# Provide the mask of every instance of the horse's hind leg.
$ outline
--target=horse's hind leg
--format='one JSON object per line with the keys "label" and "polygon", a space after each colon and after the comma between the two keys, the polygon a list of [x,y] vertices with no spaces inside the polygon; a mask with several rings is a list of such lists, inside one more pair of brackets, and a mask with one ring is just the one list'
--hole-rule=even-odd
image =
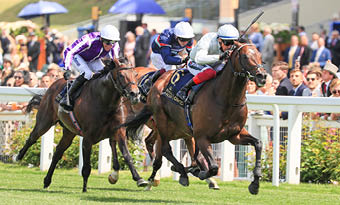
{"label": "horse's hind leg", "polygon": [[75,136],[76,135],[68,130],[69,129],[63,128],[63,135],[59,143],[56,148],[56,150],[53,156],[52,161],[47,174],[44,179],[44,188],[47,188],[51,183],[52,176],[56,166],[58,162],[61,158],[66,149],[71,145],[73,140]]}
{"label": "horse's hind leg", "polygon": [[205,137],[201,137],[197,139],[197,144],[201,152],[208,164],[208,170],[206,171],[201,170],[198,176],[201,180],[206,179],[213,176],[217,175],[218,171],[218,166],[213,156],[213,152],[211,144],[208,141]]}
{"label": "horse's hind leg", "polygon": [[36,143],[40,136],[41,136],[47,132],[55,123],[55,121],[53,118],[53,114],[43,114],[42,112],[38,112],[38,113],[36,117],[36,123],[33,130],[30,134],[29,138],[26,140],[25,144],[21,150],[20,150],[18,155],[16,159],[21,161],[27,151],[32,145]]}
{"label": "horse's hind leg", "polygon": [[130,170],[133,177],[133,180],[137,182],[137,186],[139,187],[143,187],[147,186],[148,183],[142,178],[140,177],[133,164],[133,160],[129,152],[127,144],[127,139],[125,135],[122,133],[125,133],[125,129],[121,129],[117,131],[118,139],[118,144],[121,152],[125,161],[129,167]]}
{"label": "horse's hind leg", "polygon": [[256,157],[255,167],[253,171],[254,176],[254,180],[253,181],[249,186],[248,188],[251,194],[258,194],[259,188],[259,180],[261,176],[261,160],[262,144],[261,140],[258,139],[249,134],[247,130],[243,128],[240,134],[229,139],[230,142],[236,145],[238,144],[241,145],[252,145],[255,147]]}
{"label": "horse's hind leg", "polygon": [[146,190],[151,190],[151,187],[155,180],[155,175],[156,177],[157,171],[161,168],[162,162],[162,150],[161,148],[162,140],[158,138],[156,141],[155,157],[153,163],[153,168],[152,173],[149,178],[148,180],[149,184],[147,185]]}

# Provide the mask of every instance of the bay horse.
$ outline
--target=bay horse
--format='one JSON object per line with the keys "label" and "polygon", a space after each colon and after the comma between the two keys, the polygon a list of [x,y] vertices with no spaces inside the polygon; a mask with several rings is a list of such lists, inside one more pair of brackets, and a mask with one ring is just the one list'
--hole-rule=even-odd
{"label": "bay horse", "polygon": [[29,148],[37,142],[38,138],[50,129],[54,125],[58,122],[63,126],[63,135],[57,147],[47,174],[44,180],[44,188],[47,188],[51,183],[53,173],[58,162],[61,158],[64,152],[71,144],[75,136],[79,135],[83,136],[83,166],[82,170],[83,182],[83,192],[87,192],[87,182],[91,171],[90,158],[92,145],[108,137],[109,139],[113,154],[113,169],[119,171],[119,166],[116,149],[117,141],[125,161],[128,164],[134,180],[137,181],[137,186],[145,186],[147,183],[140,177],[132,163],[132,159],[128,151],[125,129],[116,129],[117,126],[125,121],[126,113],[122,107],[122,96],[129,99],[133,103],[139,102],[139,91],[136,82],[137,73],[133,68],[127,67],[130,65],[123,59],[116,59],[113,61],[105,61],[105,69],[110,71],[97,79],[93,79],[87,82],[83,87],[80,96],[76,99],[73,114],[78,123],[73,123],[69,114],[63,111],[55,100],[55,98],[66,85],[66,81],[61,79],[52,84],[41,99],[37,98],[33,98],[29,104],[27,110],[29,111],[33,105],[38,105],[39,107],[36,117],[36,124],[24,146],[19,152],[16,160],[21,160]]}
{"label": "bay horse", "polygon": [[249,79],[254,80],[259,87],[265,83],[265,75],[261,59],[261,55],[253,44],[239,42],[235,41],[235,45],[229,58],[222,71],[213,79],[207,82],[196,95],[191,108],[192,122],[192,129],[187,124],[186,116],[183,108],[170,101],[162,92],[169,82],[174,71],[169,71],[161,76],[160,80],[156,81],[147,97],[147,104],[139,114],[134,118],[126,122],[123,126],[127,126],[128,133],[135,134],[137,129],[152,117],[159,135],[157,137],[156,156],[153,165],[153,171],[148,181],[153,181],[156,174],[162,163],[162,156],[165,156],[175,167],[180,173],[180,178],[179,183],[185,186],[189,185],[188,177],[183,165],[177,161],[172,152],[169,141],[181,138],[188,139],[194,137],[196,145],[195,158],[200,150],[208,164],[208,171],[201,170],[198,175],[201,180],[206,179],[217,174],[218,170],[218,165],[214,159],[211,143],[217,143],[228,140],[235,145],[253,145],[255,148],[256,156],[255,167],[253,171],[254,179],[251,183],[248,188],[251,194],[257,194],[259,190],[259,180],[261,176],[261,158],[262,142],[248,133],[244,126],[246,122],[248,111],[246,103],[246,84]]}

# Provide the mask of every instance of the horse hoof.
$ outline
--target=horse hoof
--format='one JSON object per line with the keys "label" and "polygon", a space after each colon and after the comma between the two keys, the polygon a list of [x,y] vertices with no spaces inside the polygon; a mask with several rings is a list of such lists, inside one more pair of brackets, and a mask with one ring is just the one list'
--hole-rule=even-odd
{"label": "horse hoof", "polygon": [[182,186],[189,186],[189,182],[188,177],[180,177],[179,182]]}
{"label": "horse hoof", "polygon": [[146,191],[151,191],[152,189],[152,183],[151,185],[150,181],[144,189]]}
{"label": "horse hoof", "polygon": [[257,195],[259,191],[259,184],[257,183],[252,182],[248,187],[249,192],[254,195]]}
{"label": "horse hoof", "polygon": [[140,187],[146,187],[148,184],[148,182],[143,179],[139,179],[137,182],[137,186]]}
{"label": "horse hoof", "polygon": [[198,177],[201,181],[202,180],[209,178],[207,176],[207,172],[205,171],[200,171],[198,175]]}
{"label": "horse hoof", "polygon": [[87,188],[83,188],[83,193],[87,192]]}
{"label": "horse hoof", "polygon": [[152,182],[152,186],[156,186],[155,187],[159,186],[160,182],[160,180],[158,179],[154,179],[153,184]]}
{"label": "horse hoof", "polygon": [[119,172],[112,172],[108,177],[108,179],[109,183],[113,184],[117,183],[119,177],[117,176],[119,176],[118,173]]}
{"label": "horse hoof", "polygon": [[44,182],[44,188],[48,188],[50,186],[51,182],[51,180],[47,180],[45,177]]}
{"label": "horse hoof", "polygon": [[216,184],[212,183],[209,183],[209,189],[218,190],[221,188]]}

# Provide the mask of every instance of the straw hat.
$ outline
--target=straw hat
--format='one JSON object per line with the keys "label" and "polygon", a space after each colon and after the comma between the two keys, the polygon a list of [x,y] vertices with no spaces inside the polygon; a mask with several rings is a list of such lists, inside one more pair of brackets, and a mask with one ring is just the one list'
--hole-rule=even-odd
{"label": "straw hat", "polygon": [[335,65],[330,62],[332,61],[327,61],[323,69],[328,71],[336,77],[338,76],[336,75],[338,70],[338,67]]}

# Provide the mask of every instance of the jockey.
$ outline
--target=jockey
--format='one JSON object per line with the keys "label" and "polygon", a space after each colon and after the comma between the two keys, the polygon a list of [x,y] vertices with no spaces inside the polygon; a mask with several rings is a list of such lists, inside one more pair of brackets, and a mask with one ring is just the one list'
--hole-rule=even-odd
{"label": "jockey", "polygon": [[193,40],[194,34],[193,29],[188,22],[180,22],[176,24],[175,28],[171,29],[167,29],[162,32],[153,42],[151,46],[152,47],[151,60],[153,65],[158,69],[153,75],[150,79],[145,85],[144,90],[146,88],[150,88],[155,81],[165,72],[172,69],[172,65],[179,65],[187,62],[189,58],[189,55],[185,58],[183,58],[177,54],[185,49],[190,54],[191,49],[193,44]]}
{"label": "jockey", "polygon": [[[103,69],[104,65],[101,60],[101,58],[106,57],[113,59],[118,58],[119,50],[119,46],[118,42],[120,39],[120,34],[117,28],[112,25],[107,25],[99,32],[93,32],[85,35],[71,44],[70,46],[65,49],[64,54],[64,62],[66,71],[71,71],[71,65],[78,70],[80,74],[74,81],[69,91],[70,104],[68,106],[66,94],[59,104],[65,109],[68,110],[73,110],[74,101],[73,96],[75,93],[86,81],[91,79],[95,73],[97,73]],[[69,77],[69,72],[66,72],[63,77],[67,80]]]}
{"label": "jockey", "polygon": [[214,70],[214,67],[220,68],[222,66],[216,66],[222,64],[222,62],[226,57],[229,53],[229,51],[234,43],[235,40],[238,40],[239,36],[239,31],[235,27],[230,24],[225,24],[219,28],[217,33],[213,32],[208,33],[203,36],[198,42],[190,54],[190,59],[188,62],[187,68],[194,76],[188,83],[177,92],[176,96],[182,100],[186,100],[187,95],[192,86],[197,85],[203,82],[211,79],[216,76],[216,70]]}

